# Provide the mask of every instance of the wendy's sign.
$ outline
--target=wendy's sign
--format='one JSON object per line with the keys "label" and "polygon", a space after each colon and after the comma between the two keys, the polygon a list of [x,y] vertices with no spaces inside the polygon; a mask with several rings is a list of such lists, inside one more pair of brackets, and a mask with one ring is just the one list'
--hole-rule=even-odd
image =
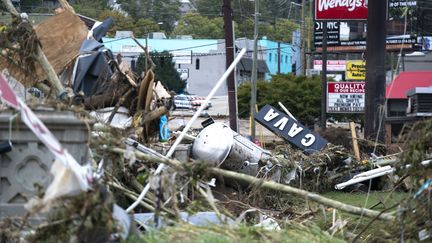
{"label": "wendy's sign", "polygon": [[368,0],[315,0],[315,20],[318,21],[333,20],[331,21],[338,20],[366,20],[368,11]]}
{"label": "wendy's sign", "polygon": [[322,149],[327,143],[327,141],[314,133],[291,117],[288,116],[284,113],[279,111],[270,105],[265,105],[255,116],[255,120],[268,129],[273,132],[285,139],[285,140],[299,148],[305,152],[310,153],[316,152]]}

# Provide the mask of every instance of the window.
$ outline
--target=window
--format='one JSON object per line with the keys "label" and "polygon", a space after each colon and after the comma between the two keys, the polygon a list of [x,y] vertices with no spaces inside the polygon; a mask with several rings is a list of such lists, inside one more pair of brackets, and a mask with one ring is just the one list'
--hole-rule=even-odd
{"label": "window", "polygon": [[273,54],[269,53],[269,62],[273,61],[272,60],[272,55]]}
{"label": "window", "polygon": [[280,62],[283,63],[284,61],[284,56],[282,54],[281,56],[280,59],[281,57]]}
{"label": "window", "polygon": [[197,58],[196,61],[196,70],[199,70],[200,68],[200,59]]}
{"label": "window", "polygon": [[286,64],[288,59],[286,55],[285,57],[285,62]]}

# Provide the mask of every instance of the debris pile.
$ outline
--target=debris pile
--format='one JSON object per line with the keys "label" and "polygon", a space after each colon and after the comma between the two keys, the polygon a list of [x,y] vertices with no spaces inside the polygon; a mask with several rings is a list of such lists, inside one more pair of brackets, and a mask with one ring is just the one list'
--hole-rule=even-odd
{"label": "debris pile", "polygon": [[[0,144],[0,168],[16,166],[17,182],[1,174],[0,183],[11,192],[16,184],[24,184],[26,189],[15,193],[5,203],[0,196],[0,242],[21,241],[120,242],[128,239],[150,241],[210,240],[245,241],[250,239],[271,242],[288,238],[292,240],[334,242],[343,237],[344,221],[336,219],[336,210],[354,215],[387,221],[398,222],[405,237],[411,239],[427,239],[431,236],[430,197],[431,169],[422,169],[430,157],[430,122],[419,123],[410,135],[415,143],[410,144],[401,158],[395,158],[400,167],[384,167],[383,158],[372,154],[372,158],[361,162],[359,152],[355,156],[345,147],[331,144],[296,120],[268,105],[260,111],[257,120],[289,142],[269,150],[262,148],[223,124],[209,119],[203,122],[203,129],[194,134],[190,132],[191,125],[208,105],[215,92],[225,81],[221,78],[184,128],[170,136],[167,126],[169,119],[172,97],[156,79],[152,66],[137,78],[120,56],[115,56],[102,44],[102,38],[112,23],[111,19],[97,23],[89,31],[65,1],[61,1],[64,9],[45,22],[34,28],[9,6],[15,22],[5,31],[0,33],[1,58],[0,66],[25,87],[38,90],[37,107],[48,112],[48,116],[60,116],[60,105],[50,106],[50,102],[62,102],[62,109],[91,116],[96,122],[85,122],[89,136],[84,139],[76,132],[76,139],[64,132],[67,128],[50,124],[26,105],[25,98],[16,95],[4,75],[0,76],[0,97],[3,105],[11,108],[0,132],[7,140]],[[319,194],[332,190],[343,182],[353,180],[366,181],[387,175],[393,179],[399,174],[395,189],[410,175],[409,189],[420,188],[414,196],[409,195],[399,208],[387,207],[382,212],[337,201]],[[333,212],[332,229],[323,229],[310,222],[319,213],[309,204],[318,204],[325,218],[329,210]],[[19,152],[34,151],[31,160],[19,160],[7,154],[18,148],[13,142],[20,142]],[[18,204],[29,211],[25,214],[6,214],[8,204]],[[85,147],[84,152],[77,152],[65,146],[68,139]],[[245,52],[244,48],[222,77],[228,76]],[[18,128],[31,139],[18,140],[12,132]],[[52,180],[45,180],[49,172],[53,174]],[[56,157],[52,162],[48,155]],[[147,50],[143,47],[149,61]]]}

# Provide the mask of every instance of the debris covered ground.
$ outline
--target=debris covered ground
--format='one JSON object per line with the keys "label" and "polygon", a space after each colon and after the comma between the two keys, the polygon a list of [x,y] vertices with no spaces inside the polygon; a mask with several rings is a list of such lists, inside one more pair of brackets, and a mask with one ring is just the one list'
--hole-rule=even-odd
{"label": "debris covered ground", "polygon": [[[53,32],[64,31],[68,38],[59,50],[54,33],[46,33],[31,25],[10,7],[10,12],[15,15],[14,22],[0,34],[2,53],[1,66],[9,71],[1,77],[2,114],[9,114],[10,121],[2,133],[2,140],[11,135],[0,158],[5,164],[13,160],[8,153],[20,145],[15,136],[29,127],[39,140],[49,148],[43,157],[49,162],[54,152],[56,161],[49,164],[54,178],[42,185],[30,185],[39,189],[26,200],[20,201],[21,207],[28,210],[24,213],[6,216],[1,213],[0,242],[56,242],[60,241],[81,242],[180,242],[185,241],[208,242],[278,242],[283,241],[317,242],[423,240],[430,241],[432,220],[430,186],[431,182],[430,157],[430,138],[432,122],[428,120],[414,125],[405,137],[402,153],[386,150],[381,146],[371,155],[367,141],[361,144],[363,160],[357,160],[345,133],[326,140],[335,142],[327,144],[323,150],[308,154],[287,143],[269,144],[268,148],[261,148],[242,136],[229,130],[223,140],[233,139],[234,149],[222,152],[220,160],[213,160],[219,152],[218,148],[211,150],[209,159],[198,158],[190,153],[203,136],[203,131],[214,124],[209,120],[206,129],[195,131],[186,126],[168,135],[167,122],[172,104],[172,95],[164,89],[155,77],[151,60],[148,55],[149,69],[139,77],[135,77],[120,57],[115,57],[100,41],[112,20],[107,20],[89,31],[69,6],[63,5],[64,9],[41,25],[56,25],[64,20],[71,25],[58,30],[52,28]],[[88,134],[80,154],[71,151],[71,159],[48,130],[57,131],[45,121],[35,119],[41,110],[54,116],[62,111],[70,111],[86,126]],[[335,192],[335,185],[348,181],[363,172],[380,167],[385,162],[391,163],[391,173],[367,179],[344,188],[343,192]],[[240,144],[249,146],[254,151],[248,154]],[[29,115],[29,107],[36,112],[35,116]],[[11,92],[7,87],[18,83]],[[26,94],[32,86],[32,95]],[[22,116],[12,116],[19,111]],[[26,95],[20,96],[22,89]]]}

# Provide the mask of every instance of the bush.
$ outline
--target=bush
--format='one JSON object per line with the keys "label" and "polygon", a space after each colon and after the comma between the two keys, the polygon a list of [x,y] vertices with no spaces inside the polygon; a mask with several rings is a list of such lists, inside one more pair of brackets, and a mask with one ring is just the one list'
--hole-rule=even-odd
{"label": "bush", "polygon": [[[257,104],[259,109],[268,104],[280,109],[278,102],[283,103],[296,119],[298,119],[303,125],[314,125],[314,120],[320,116],[321,104],[321,79],[317,76],[312,77],[300,76],[295,76],[291,74],[281,74],[273,76],[271,82],[263,81],[257,81]],[[249,82],[240,86],[238,90],[238,98],[239,116],[244,118],[249,116],[250,112],[250,94],[251,86]]]}

